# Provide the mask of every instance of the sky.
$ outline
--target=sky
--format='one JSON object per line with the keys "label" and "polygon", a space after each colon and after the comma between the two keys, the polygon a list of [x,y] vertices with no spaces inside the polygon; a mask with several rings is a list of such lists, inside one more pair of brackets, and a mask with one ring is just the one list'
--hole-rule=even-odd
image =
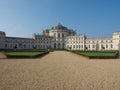
{"label": "sky", "polygon": [[70,29],[76,30],[77,34],[84,34],[88,37],[91,38],[98,37],[111,37],[113,32],[117,32],[120,31],[120,0],[0,0],[0,31],[5,31],[7,36],[22,37],[32,37],[32,34],[35,33],[42,33],[42,31],[46,29],[56,25],[59,23],[69,28]]}

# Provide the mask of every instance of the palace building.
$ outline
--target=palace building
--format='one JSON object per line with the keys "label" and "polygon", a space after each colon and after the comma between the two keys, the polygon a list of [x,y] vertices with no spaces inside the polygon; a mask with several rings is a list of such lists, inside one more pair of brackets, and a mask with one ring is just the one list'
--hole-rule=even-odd
{"label": "palace building", "polygon": [[59,24],[49,29],[44,30],[42,34],[33,34],[32,38],[15,37],[10,37],[6,36],[6,33],[2,31],[0,31],[0,49],[8,49],[25,50],[30,50],[34,49],[38,50],[45,49],[56,49],[60,50],[64,49],[71,50],[119,50],[120,48],[120,32],[117,32],[113,33],[111,38],[87,38],[87,36],[83,34],[81,35],[77,35],[76,31],[68,28],[60,24]]}

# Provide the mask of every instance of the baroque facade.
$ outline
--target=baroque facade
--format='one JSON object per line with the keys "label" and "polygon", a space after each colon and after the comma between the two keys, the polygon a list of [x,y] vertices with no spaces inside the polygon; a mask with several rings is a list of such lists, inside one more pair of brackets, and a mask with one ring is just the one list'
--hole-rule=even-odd
{"label": "baroque facade", "polygon": [[32,38],[28,38],[14,37],[10,37],[6,36],[5,32],[1,31],[0,32],[0,49],[8,49],[25,50],[30,50],[34,49],[38,50],[45,49],[60,49],[77,50],[119,50],[120,48],[120,32],[115,32],[113,33],[111,38],[87,38],[87,36],[83,34],[81,35],[77,35],[75,30],[69,29],[66,27],[60,24],[59,24],[49,29],[44,30],[42,34],[33,34]]}

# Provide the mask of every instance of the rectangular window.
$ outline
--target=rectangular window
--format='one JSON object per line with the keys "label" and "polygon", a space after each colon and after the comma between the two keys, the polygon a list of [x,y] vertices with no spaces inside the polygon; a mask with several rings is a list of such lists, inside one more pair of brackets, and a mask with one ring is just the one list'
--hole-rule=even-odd
{"label": "rectangular window", "polygon": [[56,37],[56,33],[54,33],[54,37]]}
{"label": "rectangular window", "polygon": [[83,48],[83,45],[81,45],[81,48]]}
{"label": "rectangular window", "polygon": [[76,48],[78,48],[78,45],[76,45]]}
{"label": "rectangular window", "polygon": [[75,48],[75,45],[73,45],[73,48]]}

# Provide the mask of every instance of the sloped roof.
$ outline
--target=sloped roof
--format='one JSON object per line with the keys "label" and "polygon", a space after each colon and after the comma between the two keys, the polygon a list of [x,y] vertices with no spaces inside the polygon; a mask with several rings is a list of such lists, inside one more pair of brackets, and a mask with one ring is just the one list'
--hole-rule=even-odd
{"label": "sloped roof", "polygon": [[53,29],[66,29],[67,31],[67,27],[63,26],[62,24],[58,23],[58,25],[54,26]]}

